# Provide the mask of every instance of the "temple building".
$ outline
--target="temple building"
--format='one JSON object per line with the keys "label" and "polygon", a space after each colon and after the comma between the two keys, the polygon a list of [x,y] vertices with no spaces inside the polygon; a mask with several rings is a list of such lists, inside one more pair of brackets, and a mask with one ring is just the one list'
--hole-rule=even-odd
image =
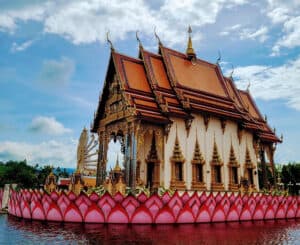
{"label": "temple building", "polygon": [[155,189],[161,186],[180,190],[237,191],[242,181],[246,181],[252,188],[258,190],[258,164],[262,170],[264,178],[264,185],[266,185],[266,171],[268,167],[274,174],[274,154],[277,142],[282,142],[270,128],[257,107],[249,90],[243,91],[236,88],[232,77],[224,76],[218,62],[214,64],[198,58],[192,46],[191,30],[189,30],[187,50],[183,53],[164,46],[157,35],[158,43],[158,53],[153,53],[144,49],[139,39],[139,54],[137,58],[131,57],[117,52],[111,44],[111,53],[103,88],[91,130],[99,135],[99,144],[97,170],[97,186],[105,183],[108,146],[111,139],[120,141],[124,155],[124,176],[126,185],[134,188],[138,185],[143,185]]}

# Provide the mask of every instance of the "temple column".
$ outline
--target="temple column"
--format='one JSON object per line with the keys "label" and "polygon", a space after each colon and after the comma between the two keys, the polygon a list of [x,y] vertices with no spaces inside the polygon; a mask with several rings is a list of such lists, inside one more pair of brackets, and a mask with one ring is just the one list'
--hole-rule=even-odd
{"label": "temple column", "polygon": [[263,147],[264,146],[261,146],[259,154],[260,154],[261,169],[262,169],[263,188],[267,188],[268,184],[267,175],[267,171],[266,162],[265,155],[265,151]]}
{"label": "temple column", "polygon": [[104,156],[108,153],[105,150],[105,143],[106,141],[105,132],[103,131],[99,133],[99,143],[98,156],[97,165],[96,182],[96,186],[99,186],[103,184],[105,180],[106,174],[106,160],[105,162],[106,157]]}
{"label": "temple column", "polygon": [[132,132],[131,133],[131,148],[130,165],[130,187],[133,189],[135,189],[136,185],[136,155],[137,151],[136,146],[137,146],[137,142],[134,131]]}
{"label": "temple column", "polygon": [[129,133],[128,133],[124,136],[125,138],[125,161],[124,165],[125,169],[125,181],[127,186],[129,186],[130,172],[130,152],[131,146],[130,148],[131,143],[130,145],[130,140]]}
{"label": "temple column", "polygon": [[277,180],[275,172],[274,158],[274,154],[276,149],[276,144],[271,144],[270,147],[270,164],[272,169],[272,173],[274,180],[274,186],[276,186]]}

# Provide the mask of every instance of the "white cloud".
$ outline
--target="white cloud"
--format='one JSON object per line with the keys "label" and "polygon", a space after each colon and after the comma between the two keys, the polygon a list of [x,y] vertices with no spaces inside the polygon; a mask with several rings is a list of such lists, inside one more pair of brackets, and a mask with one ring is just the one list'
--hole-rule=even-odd
{"label": "white cloud", "polygon": [[0,161],[15,160],[22,160],[27,159],[28,163],[33,165],[37,163],[41,165],[50,165],[76,168],[76,140],[69,140],[65,142],[59,142],[54,140],[50,140],[39,144],[33,144],[25,142],[4,141],[0,143]]}
{"label": "white cloud", "polygon": [[42,69],[39,78],[39,82],[40,82],[44,85],[48,85],[56,87],[58,84],[60,88],[62,85],[66,85],[70,80],[75,70],[75,64],[73,60],[65,57],[63,57],[59,60],[45,60],[43,63]]}
{"label": "white cloud", "polygon": [[224,31],[220,32],[220,34],[218,35],[223,36],[227,36],[231,34],[233,34],[242,27],[240,24],[235,24],[237,25],[230,26],[224,29]]}
{"label": "white cloud", "polygon": [[286,8],[278,8],[280,7],[276,8],[268,12],[267,15],[271,20],[272,22],[276,24],[281,23],[282,23],[288,19],[289,17],[288,12],[289,14],[289,10]]}
{"label": "white cloud", "polygon": [[[83,1],[76,1],[48,2],[37,5],[30,5],[14,10],[6,10],[0,11],[0,19],[4,19],[2,26],[2,30],[6,30],[10,32],[14,32],[19,22],[31,20],[42,22],[45,32],[60,35],[66,38],[75,44],[88,43],[98,41],[105,42],[105,34],[107,30],[111,30],[112,40],[125,39],[127,34],[139,30],[148,36],[153,37],[153,29],[155,25],[158,31],[161,35],[162,39],[167,41],[171,45],[178,43],[186,38],[182,33],[186,30],[188,23],[196,29],[205,25],[215,23],[217,17],[222,9],[248,3],[244,0],[231,0],[199,1],[195,0],[177,1],[166,0],[151,7],[148,3],[142,0],[130,0],[126,1],[108,0],[88,0]],[[198,33],[194,39],[200,39],[201,35]]]}
{"label": "white cloud", "polygon": [[50,4],[46,3],[45,4],[37,5],[32,5],[24,6],[24,7],[20,9],[4,10],[0,11],[0,31],[7,31],[12,34],[13,33],[14,33],[17,28],[17,21],[21,21],[25,22],[31,20],[37,21],[41,21],[44,19],[46,11]]}
{"label": "white cloud", "polygon": [[242,30],[239,35],[240,35],[240,39],[243,40],[247,39],[254,40],[259,40],[261,42],[265,42],[268,37],[267,32],[268,34],[268,28],[265,26],[263,26],[256,30],[247,28]]}
{"label": "white cloud", "polygon": [[283,29],[285,33],[276,43],[273,47],[272,52],[273,50],[273,54],[271,55],[275,55],[279,54],[281,47],[293,48],[296,47],[300,46],[300,16],[298,16],[290,19],[284,23]]}
{"label": "white cloud", "polygon": [[43,133],[51,135],[60,135],[72,132],[72,130],[68,128],[65,128],[64,125],[59,122],[53,117],[50,117],[38,116],[34,118],[33,119],[29,127],[31,131],[39,133]]}
{"label": "white cloud", "polygon": [[276,42],[273,46],[271,56],[276,56],[280,54],[280,51],[283,47],[288,48],[292,48],[300,46],[300,16],[299,18],[300,12],[300,1],[290,0],[283,1],[277,0],[269,0],[269,5],[266,11],[268,16],[274,25],[281,25],[282,31],[283,34],[281,36]]}
{"label": "white cloud", "polygon": [[251,84],[250,90],[255,97],[267,100],[276,99],[283,99],[287,101],[287,105],[290,107],[300,111],[300,101],[299,97],[300,91],[300,57],[280,66],[270,67],[272,66],[253,66],[239,67],[235,68],[235,76],[237,79],[237,86],[244,89],[250,80]]}
{"label": "white cloud", "polygon": [[11,52],[14,52],[12,53],[23,51],[30,47],[34,42],[34,40],[30,40],[25,42],[24,43],[18,44],[15,42],[14,41],[11,48]]}

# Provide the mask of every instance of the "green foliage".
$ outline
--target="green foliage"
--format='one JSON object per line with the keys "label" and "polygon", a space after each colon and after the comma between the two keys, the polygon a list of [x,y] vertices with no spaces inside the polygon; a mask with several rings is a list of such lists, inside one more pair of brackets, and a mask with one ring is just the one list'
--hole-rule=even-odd
{"label": "green foliage", "polygon": [[284,188],[290,192],[288,193],[295,195],[295,194],[299,194],[299,191],[300,187],[296,185],[298,183],[299,185],[300,181],[300,163],[288,163],[290,164],[279,166],[281,167],[277,168],[278,172],[278,176],[281,177],[281,181],[284,185]]}
{"label": "green foliage", "polygon": [[54,171],[57,176],[60,177],[65,178],[69,177],[69,175],[65,168],[61,169],[60,167],[57,167]]}
{"label": "green foliage", "polygon": [[89,195],[94,192],[98,194],[100,196],[104,195],[106,191],[103,185],[100,186],[92,188],[89,188],[86,193]]}
{"label": "green foliage", "polygon": [[[46,179],[52,170],[52,167],[48,165],[41,167],[37,164],[35,166],[27,165],[26,159],[23,161],[9,161],[5,163],[0,162],[0,187],[4,186],[4,184],[8,184],[15,183],[21,188],[38,188],[44,185]],[[58,167],[55,171],[57,177],[68,177],[68,173],[67,173],[66,169],[60,170],[62,169]]]}
{"label": "green foliage", "polygon": [[137,197],[139,194],[144,193],[145,195],[150,196],[150,192],[149,188],[148,188],[144,186],[137,186],[134,192],[134,193]]}
{"label": "green foliage", "polygon": [[168,192],[171,197],[173,195],[175,191],[171,189],[168,189],[163,187],[159,187],[158,192],[159,195],[161,196],[167,192]]}
{"label": "green foliage", "polygon": [[18,162],[16,161],[9,161],[5,164],[1,166],[0,181],[0,186],[2,186],[7,183],[9,184],[11,183],[15,183],[24,188],[30,188],[37,187],[38,179],[37,179],[35,167],[34,167],[27,165],[27,164],[26,160]]}

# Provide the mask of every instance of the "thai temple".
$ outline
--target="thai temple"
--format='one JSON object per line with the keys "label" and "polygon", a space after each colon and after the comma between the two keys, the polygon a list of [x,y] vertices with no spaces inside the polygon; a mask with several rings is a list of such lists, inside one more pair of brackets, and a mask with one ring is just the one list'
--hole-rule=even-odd
{"label": "thai temple", "polygon": [[119,141],[124,155],[124,182],[133,189],[137,186],[145,186],[154,190],[161,186],[167,188],[182,190],[237,191],[242,183],[246,184],[254,190],[258,190],[258,166],[262,169],[264,180],[263,186],[267,185],[266,171],[268,167],[274,175],[274,154],[277,143],[282,141],[269,126],[266,119],[261,115],[249,90],[238,90],[232,78],[224,76],[218,62],[212,63],[206,61],[197,56],[193,48],[190,27],[186,52],[182,53],[164,46],[157,35],[158,43],[158,53],[153,53],[144,49],[138,37],[139,45],[139,54],[137,58],[128,56],[120,53],[115,50],[110,40],[111,50],[107,71],[97,110],[90,131],[98,134],[99,142],[97,169],[97,185],[105,184],[106,178],[108,144],[110,140]]}

